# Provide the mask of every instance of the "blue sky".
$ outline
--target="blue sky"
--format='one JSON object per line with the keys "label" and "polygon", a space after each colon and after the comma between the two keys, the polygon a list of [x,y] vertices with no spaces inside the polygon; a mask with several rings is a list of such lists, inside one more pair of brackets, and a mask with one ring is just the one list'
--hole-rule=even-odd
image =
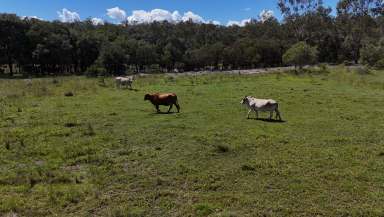
{"label": "blue sky", "polygon": [[[28,0],[0,0],[0,12],[15,13],[21,16],[36,16],[48,20],[59,19],[57,12],[65,8],[72,12],[76,12],[82,20],[88,18],[92,18],[96,17],[104,20],[113,21],[107,14],[107,9],[117,7],[126,12],[127,17],[131,15],[133,10],[141,10],[150,11],[154,9],[163,9],[172,12],[176,10],[180,12],[181,16],[186,12],[190,11],[200,16],[207,21],[218,21],[225,25],[229,20],[238,21],[250,18],[257,18],[260,13],[263,9],[272,10],[277,18],[281,17],[277,7],[277,0],[38,0],[34,1]],[[334,7],[338,0],[325,0],[326,5]]]}

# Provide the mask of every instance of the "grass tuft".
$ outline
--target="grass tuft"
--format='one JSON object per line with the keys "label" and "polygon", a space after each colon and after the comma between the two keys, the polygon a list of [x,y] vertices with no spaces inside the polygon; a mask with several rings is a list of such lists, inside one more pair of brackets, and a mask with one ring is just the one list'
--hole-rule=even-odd
{"label": "grass tuft", "polygon": [[227,145],[216,145],[215,148],[216,151],[220,153],[224,153],[229,152],[230,149],[229,148]]}
{"label": "grass tuft", "polygon": [[64,126],[68,128],[72,128],[78,126],[78,124],[73,122],[67,122],[69,123],[65,123]]}
{"label": "grass tuft", "polygon": [[256,169],[254,167],[247,164],[243,165],[242,164],[241,169],[244,171],[255,171]]}
{"label": "grass tuft", "polygon": [[210,204],[203,203],[195,205],[195,212],[196,216],[203,217],[204,217],[208,216],[214,212],[214,209]]}
{"label": "grass tuft", "polygon": [[96,134],[94,129],[92,125],[93,124],[88,123],[87,126],[86,131],[85,129],[84,135],[89,136],[95,136]]}
{"label": "grass tuft", "polygon": [[73,97],[74,95],[74,93],[70,91],[67,92],[66,93],[65,91],[64,96],[69,97]]}

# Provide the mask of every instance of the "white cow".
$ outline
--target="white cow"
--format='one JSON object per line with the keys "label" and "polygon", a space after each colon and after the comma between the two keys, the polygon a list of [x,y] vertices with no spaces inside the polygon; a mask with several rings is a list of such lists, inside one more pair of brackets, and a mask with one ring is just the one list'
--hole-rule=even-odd
{"label": "white cow", "polygon": [[123,86],[130,87],[128,88],[132,89],[132,84],[135,79],[135,77],[133,76],[128,76],[126,77],[117,77],[115,78],[116,84],[116,85],[118,88],[122,88]]}
{"label": "white cow", "polygon": [[270,116],[269,119],[272,119],[273,115],[273,112],[276,112],[276,119],[280,120],[281,122],[281,117],[280,113],[278,109],[278,104],[275,100],[269,99],[259,99],[249,96],[247,96],[243,98],[240,103],[243,105],[245,105],[249,110],[247,116],[248,120],[251,112],[252,111],[254,111],[256,114],[256,118],[258,118],[258,112],[261,111],[266,111],[270,112]]}

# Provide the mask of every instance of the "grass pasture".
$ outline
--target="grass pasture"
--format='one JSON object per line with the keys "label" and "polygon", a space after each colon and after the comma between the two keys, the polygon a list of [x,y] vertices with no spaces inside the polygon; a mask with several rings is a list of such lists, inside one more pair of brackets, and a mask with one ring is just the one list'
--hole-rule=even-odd
{"label": "grass pasture", "polygon": [[[276,74],[260,75],[216,75],[167,77],[162,74],[141,78],[136,82],[134,91],[115,89],[113,79],[74,77],[35,79],[30,82],[23,80],[0,80],[0,215],[35,216],[262,216],[384,216],[384,72],[379,72],[363,75],[338,69],[329,74],[307,75]],[[279,101],[284,122],[270,122],[263,120],[246,120],[246,111],[238,104],[244,95],[252,95],[262,98],[273,98]],[[157,91],[178,93],[181,109],[181,114],[156,114],[153,106],[143,100],[144,94]]]}

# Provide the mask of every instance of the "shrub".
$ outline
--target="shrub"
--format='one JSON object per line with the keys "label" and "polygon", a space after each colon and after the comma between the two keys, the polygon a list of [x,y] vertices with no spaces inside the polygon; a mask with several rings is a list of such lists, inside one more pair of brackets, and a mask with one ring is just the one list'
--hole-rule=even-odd
{"label": "shrub", "polygon": [[101,87],[107,87],[107,84],[104,77],[100,77],[98,81],[98,85]]}
{"label": "shrub", "polygon": [[316,47],[312,47],[304,42],[299,42],[286,51],[286,52],[283,56],[283,62],[286,64],[290,65],[294,65],[296,70],[297,65],[300,69],[301,68],[305,65],[309,64],[313,64],[317,62],[317,56],[318,52]]}
{"label": "shrub", "polygon": [[343,60],[343,65],[346,66],[352,66],[356,64],[352,61],[346,60],[344,62]]}
{"label": "shrub", "polygon": [[330,71],[329,68],[327,64],[322,63],[318,65],[319,69],[319,73],[323,73],[327,74],[331,72]]}
{"label": "shrub", "polygon": [[357,73],[357,74],[364,75],[369,74],[370,72],[368,68],[364,66],[360,66],[356,67],[353,71]]}
{"label": "shrub", "polygon": [[53,85],[54,84],[59,84],[59,80],[55,78],[52,80]]}
{"label": "shrub", "polygon": [[371,43],[366,43],[361,50],[360,55],[360,62],[363,64],[371,66],[376,66],[376,64],[380,61],[384,59],[384,45],[381,44],[381,43],[378,45]]}
{"label": "shrub", "polygon": [[85,75],[88,77],[95,77],[99,76],[104,75],[106,74],[106,70],[102,67],[99,66],[95,64],[87,68],[87,71],[86,69]]}
{"label": "shrub", "polygon": [[384,58],[380,59],[380,60],[376,62],[374,66],[379,69],[384,69]]}

